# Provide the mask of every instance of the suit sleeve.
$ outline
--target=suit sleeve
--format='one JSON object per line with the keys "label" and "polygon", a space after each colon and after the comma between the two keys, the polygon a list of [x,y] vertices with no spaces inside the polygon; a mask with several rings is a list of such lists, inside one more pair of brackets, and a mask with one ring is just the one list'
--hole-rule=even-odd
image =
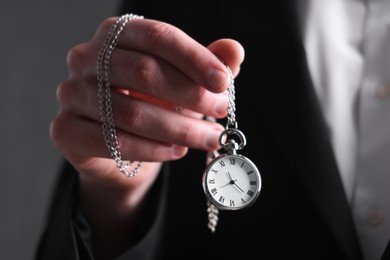
{"label": "suit sleeve", "polygon": [[[90,231],[88,223],[84,217],[78,203],[78,173],[70,164],[66,162],[63,167],[54,191],[52,202],[49,209],[47,222],[35,255],[35,260],[53,260],[60,259],[65,260],[78,259],[93,260],[94,258],[91,252]],[[116,260],[129,259],[145,260],[154,259],[158,259],[160,245],[159,242],[162,230],[162,224],[164,217],[166,198],[167,175],[168,165],[165,165],[151,190],[153,198],[146,215],[151,217],[145,219],[135,234],[129,234],[129,238],[133,241],[132,246],[125,252],[116,258]]]}

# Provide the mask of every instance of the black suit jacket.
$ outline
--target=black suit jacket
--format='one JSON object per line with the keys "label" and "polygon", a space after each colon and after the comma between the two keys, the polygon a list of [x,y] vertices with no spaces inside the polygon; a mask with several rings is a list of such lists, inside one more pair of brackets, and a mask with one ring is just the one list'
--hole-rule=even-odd
{"label": "black suit jacket", "polygon": [[[232,0],[218,1],[181,1],[177,0],[165,1],[141,0],[124,2],[120,13],[131,12],[143,15],[147,18],[162,20],[177,26],[205,45],[223,37],[236,39],[245,47],[246,57],[236,81],[236,100],[239,128],[246,136],[249,144],[240,152],[249,158],[258,166],[264,183],[258,200],[251,208],[236,212],[220,212],[220,218],[216,233],[212,235],[207,228],[206,200],[201,185],[201,176],[205,166],[205,153],[193,150],[184,159],[167,164],[159,182],[165,183],[157,194],[162,197],[158,214],[147,233],[152,238],[141,241],[132,259],[144,259],[140,256],[147,253],[151,259],[337,259],[360,260],[362,257],[349,207],[331,147],[328,131],[319,107],[309,75],[299,29],[295,1],[289,0],[237,1]],[[38,252],[38,259],[76,259],[76,254],[83,259],[91,259],[77,227],[71,219],[72,205],[76,193],[68,187],[77,184],[68,177],[77,175],[68,173],[60,183],[66,194],[57,193],[57,201]],[[63,172],[72,171],[70,167]]]}

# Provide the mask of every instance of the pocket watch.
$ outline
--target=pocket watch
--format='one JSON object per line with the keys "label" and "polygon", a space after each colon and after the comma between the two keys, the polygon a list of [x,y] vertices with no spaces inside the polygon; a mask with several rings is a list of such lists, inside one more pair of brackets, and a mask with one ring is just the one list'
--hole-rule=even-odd
{"label": "pocket watch", "polygon": [[220,144],[227,149],[227,153],[224,153],[213,159],[205,169],[202,180],[203,188],[207,198],[215,207],[221,210],[237,210],[246,208],[253,204],[258,198],[261,188],[262,183],[260,173],[256,166],[251,160],[244,156],[236,153],[236,151],[242,148],[245,144],[245,138],[241,131],[234,129],[228,129],[221,133],[220,141],[226,135],[237,135],[242,143],[240,145],[233,139],[228,140],[227,144]]}

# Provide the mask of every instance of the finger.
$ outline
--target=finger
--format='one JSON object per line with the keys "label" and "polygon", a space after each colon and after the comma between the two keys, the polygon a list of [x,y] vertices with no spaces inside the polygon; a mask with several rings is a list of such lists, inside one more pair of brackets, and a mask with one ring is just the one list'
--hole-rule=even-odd
{"label": "finger", "polygon": [[[228,103],[227,95],[220,95],[209,91],[197,84],[181,72],[169,64],[158,58],[143,53],[116,49],[111,57],[110,83],[114,86],[135,91],[160,100],[172,103],[202,114],[219,118],[225,117]],[[83,77],[96,78],[96,57],[95,53],[97,49],[95,44],[87,43],[75,46],[68,54],[68,64],[71,78],[79,79]]]}
{"label": "finger", "polygon": [[169,110],[175,111],[182,114],[195,118],[200,119],[204,118],[204,114],[197,112],[194,111],[177,104],[169,102],[150,96],[146,95],[142,93],[130,90],[118,89],[118,92],[127,95],[132,96],[145,101],[152,104],[165,108]]}
{"label": "finger", "polygon": [[[204,150],[210,150],[218,148],[218,137],[223,128],[220,124],[209,122],[179,113],[151,104],[140,99],[129,96],[113,91],[111,95],[112,104],[115,123],[117,128],[123,131],[131,134],[161,142],[169,143]],[[59,87],[58,94],[58,99],[63,110],[100,123],[100,113],[97,102],[98,99],[95,87],[89,84],[80,85],[80,82],[68,81]]]}
{"label": "finger", "polygon": [[[179,29],[169,24],[148,19],[141,20],[132,20],[127,24],[120,37],[117,47],[128,50],[132,50],[145,53],[148,53],[161,59],[175,67],[186,75],[192,80],[209,90],[218,93],[223,91],[227,88],[229,80],[229,75],[225,67],[214,54]],[[110,26],[114,23],[115,19],[114,17],[103,22],[96,35],[96,39],[100,42],[105,38]]]}
{"label": "finger", "polygon": [[218,148],[217,140],[223,128],[220,124],[213,123],[181,114],[174,111],[168,110],[162,108],[135,98],[113,93],[112,99],[113,101],[113,110],[116,126],[124,131],[147,138],[193,148],[205,150],[212,150]]}
{"label": "finger", "polygon": [[[97,122],[76,116],[70,113],[62,113],[58,114],[52,122],[50,132],[55,145],[60,150],[76,164],[82,164],[86,158],[97,157],[108,158],[110,155],[104,141],[101,125]],[[131,134],[121,131],[117,131],[119,147],[123,160],[152,161],[160,161],[173,160],[183,157],[187,151],[187,148],[175,145],[143,138],[139,136]]]}
{"label": "finger", "polygon": [[220,39],[210,44],[207,48],[217,56],[221,60],[230,67],[232,71],[234,76],[238,75],[241,63],[244,61],[245,53],[243,46],[238,42],[232,39]]}
{"label": "finger", "polygon": [[226,95],[216,94],[207,90],[190,79],[175,68],[160,59],[141,53],[118,49],[113,54],[111,66],[112,68],[110,72],[112,85],[117,87],[129,89],[176,104],[197,112],[219,118],[226,116],[226,110],[228,103],[228,99]]}
{"label": "finger", "polygon": [[[93,109],[94,104],[97,111],[99,107],[98,96],[97,97],[98,90],[92,85],[96,84],[96,79],[89,77],[91,78],[75,79],[70,79],[60,84],[57,90],[57,98],[62,109],[67,110],[67,109],[76,111],[79,108],[86,108],[85,104],[89,104],[89,108]],[[184,107],[177,104],[171,103],[161,99],[146,95],[142,93],[138,92],[132,90],[120,89],[113,87],[112,91],[120,93],[125,95],[134,97],[163,108],[180,113],[184,115],[199,119],[204,118],[204,114],[199,113]],[[75,114],[78,114],[82,113],[81,110]],[[82,100],[82,103],[78,103]]]}

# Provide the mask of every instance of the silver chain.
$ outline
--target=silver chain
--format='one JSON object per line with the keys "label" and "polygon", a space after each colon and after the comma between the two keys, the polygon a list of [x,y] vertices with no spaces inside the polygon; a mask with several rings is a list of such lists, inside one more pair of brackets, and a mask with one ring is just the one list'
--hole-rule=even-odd
{"label": "silver chain", "polygon": [[226,128],[232,128],[236,129],[238,128],[238,124],[236,120],[236,116],[235,114],[236,110],[235,101],[235,92],[234,77],[232,72],[230,68],[226,65],[225,65],[229,73],[230,83],[228,89],[228,109],[227,107],[228,112],[227,119],[227,123]]}
{"label": "silver chain", "polygon": [[112,107],[110,75],[110,62],[112,54],[118,42],[119,37],[128,22],[135,19],[143,19],[143,16],[139,16],[134,14],[125,14],[118,18],[114,24],[111,27],[104,42],[98,57],[97,71],[98,93],[100,113],[104,138],[107,147],[111,157],[115,160],[117,168],[121,172],[128,177],[134,177],[139,171],[143,162],[140,161],[133,170],[129,172],[128,169],[132,166],[133,162],[131,161],[126,162],[122,160],[121,154],[114,122]]}
{"label": "silver chain", "polygon": [[[226,129],[238,129],[238,124],[236,120],[236,116],[235,114],[236,110],[235,101],[235,92],[234,77],[232,72],[229,66],[225,65],[228,71],[229,75],[230,83],[228,89],[228,105],[227,109],[228,113],[227,118]],[[219,218],[219,210],[209,201],[207,201],[207,205],[208,227],[213,234],[216,230]],[[216,150],[214,151],[210,151],[207,153],[206,164],[207,166],[214,159],[221,154]],[[216,122],[216,118],[208,116],[207,115],[206,120]]]}

